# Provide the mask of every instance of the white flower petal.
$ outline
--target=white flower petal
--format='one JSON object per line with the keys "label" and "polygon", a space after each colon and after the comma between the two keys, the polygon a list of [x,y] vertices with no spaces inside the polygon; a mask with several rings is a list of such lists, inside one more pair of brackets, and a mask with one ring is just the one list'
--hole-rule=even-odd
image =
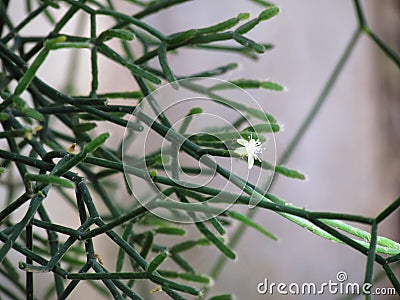
{"label": "white flower petal", "polygon": [[236,149],[233,151],[237,154],[241,156],[245,156],[247,153],[247,151],[245,147],[240,147]]}
{"label": "white flower petal", "polygon": [[249,143],[247,140],[243,139],[237,139],[237,143],[244,146],[248,145]]}
{"label": "white flower petal", "polygon": [[251,154],[249,154],[248,157],[248,168],[249,170],[253,167],[254,163],[254,156]]}

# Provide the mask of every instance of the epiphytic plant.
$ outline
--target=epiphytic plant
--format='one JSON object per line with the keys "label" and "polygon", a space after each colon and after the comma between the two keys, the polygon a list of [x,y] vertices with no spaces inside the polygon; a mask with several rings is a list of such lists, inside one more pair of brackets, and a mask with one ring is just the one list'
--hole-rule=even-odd
{"label": "epiphytic plant", "polygon": [[[276,164],[272,134],[281,130],[274,116],[243,100],[245,89],[283,90],[282,86],[274,82],[251,79],[224,81],[211,79],[238,67],[234,62],[188,76],[178,76],[168,62],[167,55],[184,48],[233,53],[253,59],[273,47],[269,44],[258,43],[245,35],[257,26],[267,26],[269,20],[278,14],[279,8],[263,0],[253,0],[264,8],[255,18],[245,13],[211,26],[186,30],[167,35],[143,20],[165,9],[172,9],[188,0],[128,1],[138,12],[131,16],[117,8],[121,1],[69,0],[26,1],[26,16],[16,24],[11,11],[11,1],[3,0],[0,7],[0,46],[1,72],[0,84],[1,160],[1,182],[5,190],[0,205],[0,295],[19,300],[24,293],[28,299],[37,298],[33,281],[50,272],[54,275],[45,294],[46,298],[66,299],[82,281],[88,282],[99,293],[116,298],[147,299],[150,295],[139,292],[137,281],[152,282],[151,293],[165,292],[172,300],[206,296],[211,279],[216,280],[227,258],[235,259],[234,247],[243,232],[243,226],[231,235],[230,242],[225,241],[226,228],[235,221],[258,230],[268,238],[277,238],[252,220],[255,211],[274,212],[323,238],[347,245],[367,256],[365,282],[372,283],[374,262],[380,264],[395,288],[400,293],[400,285],[392,269],[392,264],[400,259],[400,245],[394,241],[377,235],[378,224],[400,206],[399,198],[375,218],[330,212],[313,212],[295,206],[266,191],[273,180],[273,174],[301,180],[305,178],[301,173],[283,166],[297,145],[329,93],[361,34],[368,35],[398,67],[400,58],[380,40],[367,24],[358,1],[354,1],[359,25],[314,107],[301,126],[295,138]],[[38,73],[49,57],[61,49],[74,53],[89,51],[91,76],[90,91],[83,96],[75,93],[74,83],[77,56],[73,55],[64,88],[55,87],[42,80]],[[129,73],[137,84],[137,90],[100,92],[101,79],[100,56],[112,61]],[[185,256],[193,247],[216,246],[223,255],[208,275],[200,274]],[[237,118],[227,124],[210,124],[192,133],[189,128],[197,119],[208,118],[206,104],[228,110]],[[80,225],[73,227],[53,222],[49,205],[57,194],[72,209]],[[107,236],[119,248],[115,268],[108,269],[94,240],[100,236]],[[249,172],[266,171],[254,185],[249,178],[243,179],[224,166],[224,158],[248,166]],[[124,138],[112,144],[108,142],[109,133],[93,134],[95,128],[105,122],[126,130]],[[77,14],[90,22],[90,34],[66,34],[64,30]],[[152,150],[141,149],[134,143],[145,144],[140,138],[145,133],[159,136],[168,143]],[[25,35],[22,30],[44,16],[51,25],[51,30]],[[183,99],[192,99],[184,116],[172,121],[176,113],[169,114],[170,105]],[[189,240],[185,235],[185,226],[174,221],[193,223],[202,238]],[[130,201],[116,201],[113,196],[122,185],[131,196]],[[235,208],[243,204],[257,207],[247,215],[240,214]],[[208,176],[210,180],[200,184],[187,180],[187,176]],[[199,166],[189,166],[179,162],[186,155],[199,162]],[[99,18],[114,21],[111,27],[99,30]],[[349,224],[346,220],[371,226],[371,233]],[[151,184],[150,192],[140,191],[140,181]],[[166,96],[175,91],[180,95],[169,103]],[[120,99],[135,101],[133,105],[115,104]],[[242,96],[240,102],[230,93],[233,89]],[[232,299],[228,294],[211,297],[213,299]],[[167,243],[162,235],[175,236]],[[13,252],[18,254],[19,265],[15,263]],[[222,180],[230,184],[220,188]],[[157,89],[165,81],[170,84]],[[220,180],[218,185],[213,184],[214,179]]]}

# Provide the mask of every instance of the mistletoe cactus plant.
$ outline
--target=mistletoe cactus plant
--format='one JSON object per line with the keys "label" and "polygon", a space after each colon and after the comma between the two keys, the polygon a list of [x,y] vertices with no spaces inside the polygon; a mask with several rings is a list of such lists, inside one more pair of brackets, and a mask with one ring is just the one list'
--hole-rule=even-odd
{"label": "mistletoe cactus plant", "polygon": [[[381,265],[398,292],[400,285],[392,270],[392,263],[400,259],[400,244],[377,235],[378,224],[400,205],[400,198],[374,218],[340,213],[309,211],[288,203],[267,190],[277,176],[284,176],[291,180],[304,180],[303,174],[284,165],[325,99],[360,35],[368,34],[397,65],[399,57],[385,46],[367,25],[358,1],[354,1],[360,25],[313,110],[281,159],[276,162],[274,133],[280,132],[279,122],[250,96],[247,89],[260,89],[266,92],[281,92],[284,88],[278,83],[250,78],[225,81],[217,78],[239,66],[230,62],[193,74],[178,75],[169,60],[178,60],[182,48],[235,54],[252,60],[272,49],[272,45],[251,39],[249,33],[258,26],[266,26],[280,12],[278,7],[266,1],[254,0],[261,9],[255,17],[245,12],[206,27],[187,29],[169,35],[148,23],[146,18],[167,9],[172,10],[189,0],[125,1],[135,14],[119,8],[122,1],[68,0],[26,0],[25,17],[16,22],[11,9],[12,1],[2,0],[0,6],[0,73],[1,170],[2,196],[0,203],[0,296],[12,299],[37,299],[43,295],[47,299],[68,299],[82,282],[87,282],[93,290],[106,298],[125,299],[149,299],[155,294],[174,299],[231,299],[234,295],[224,294],[210,297],[208,293],[212,280],[218,286],[218,276],[226,261],[236,259],[234,247],[245,226],[255,229],[268,238],[276,240],[276,236],[252,220],[255,211],[265,214],[275,213],[325,239],[347,245],[367,256],[366,282],[372,282],[374,261]],[[100,59],[110,60],[130,75],[133,83],[131,90],[102,90],[102,71]],[[49,58],[61,50],[71,54],[68,72],[56,72],[66,80],[64,87],[50,84],[39,75]],[[214,246],[222,255],[209,274],[200,274],[191,260],[191,251]],[[73,78],[82,70],[76,65],[77,53],[88,52],[91,76],[86,93],[78,93]],[[110,265],[95,242],[96,237],[105,237],[117,247],[115,265]],[[64,29],[78,16],[89,23],[90,31],[86,36],[81,29],[72,35]],[[72,213],[61,222],[53,222],[54,200],[60,209],[66,206]],[[50,30],[36,30],[33,35],[24,33],[37,19],[50,23]],[[347,220],[371,226],[370,232],[349,224]],[[35,285],[44,278],[47,289],[41,292]],[[250,206],[249,213],[239,212],[239,206]],[[119,193],[127,193],[123,201],[116,200]],[[237,222],[241,224],[236,232],[230,226]],[[106,18],[112,26],[100,26]],[[107,132],[111,124],[118,134]],[[147,282],[149,289],[142,289],[142,282]]]}

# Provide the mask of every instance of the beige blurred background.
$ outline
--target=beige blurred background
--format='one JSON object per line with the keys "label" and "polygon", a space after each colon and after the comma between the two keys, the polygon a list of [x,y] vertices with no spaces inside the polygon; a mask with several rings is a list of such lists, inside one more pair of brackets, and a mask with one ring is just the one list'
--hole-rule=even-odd
{"label": "beige blurred background", "polygon": [[[399,71],[368,38],[362,37],[328,99],[291,158],[286,165],[301,170],[308,176],[305,183],[280,177],[271,191],[288,201],[311,210],[333,211],[374,216],[398,196],[400,191],[399,172],[400,168]],[[357,25],[352,1],[346,0],[280,0],[275,2],[281,9],[279,16],[259,26],[250,36],[256,40],[273,43],[276,47],[255,62],[230,54],[186,50],[170,58],[171,65],[178,74],[190,74],[230,62],[240,62],[241,68],[221,78],[234,79],[245,77],[257,79],[268,79],[284,84],[289,90],[284,93],[273,93],[262,91],[250,91],[253,96],[284,125],[285,131],[276,135],[277,151],[279,157],[316,100]],[[238,299],[266,299],[266,295],[258,295],[256,285],[266,278],[274,282],[325,282],[336,279],[338,271],[346,271],[350,282],[363,282],[366,258],[350,248],[320,238],[269,211],[258,211],[256,221],[279,237],[279,242],[270,241],[251,229],[247,230],[236,250],[239,258],[235,263],[229,261],[210,293],[235,293]],[[251,12],[255,17],[262,8],[245,0],[196,0],[145,19],[163,32],[167,33],[209,25],[236,15],[240,12]],[[399,1],[363,1],[369,23],[395,51],[399,52]],[[131,90],[135,81],[117,66],[102,59],[101,71],[101,91]],[[62,53],[51,56],[39,75],[49,83],[64,88],[69,63],[68,55]],[[209,272],[219,252],[202,248],[194,251],[191,260],[204,273]],[[81,93],[88,93],[90,74],[88,54],[83,52],[79,60],[81,71],[75,81]],[[384,223],[379,233],[399,241],[399,217],[396,213]],[[100,240],[95,242],[102,250],[103,260],[110,262],[109,270],[114,266],[116,251],[113,247],[107,248],[108,242]],[[87,286],[83,286],[73,293],[71,299],[100,299],[99,294],[91,295]],[[17,21],[23,14],[23,1],[15,1],[12,5]],[[65,212],[54,203],[53,220],[65,220]],[[36,23],[28,29],[33,33],[44,32],[48,25]],[[36,290],[40,296],[46,284],[36,279]],[[145,299],[168,299],[164,294],[158,293]],[[113,128],[115,141],[123,134],[121,129]],[[332,294],[317,298],[336,299]],[[269,299],[279,299],[284,296],[272,295]],[[111,25],[105,21],[99,27]],[[310,297],[296,296],[296,300]],[[71,26],[67,30],[73,32],[75,28]],[[72,226],[76,220],[68,220]],[[87,21],[82,25],[88,29]],[[381,287],[390,285],[382,282]]]}

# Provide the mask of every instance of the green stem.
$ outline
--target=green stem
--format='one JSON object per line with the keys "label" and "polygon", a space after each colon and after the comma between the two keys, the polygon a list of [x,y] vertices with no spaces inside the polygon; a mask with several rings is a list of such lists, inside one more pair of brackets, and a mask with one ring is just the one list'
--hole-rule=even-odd
{"label": "green stem", "polygon": [[[284,164],[289,159],[303,137],[305,133],[315,118],[315,117],[326,100],[345,65],[357,42],[361,34],[361,30],[359,28],[353,35],[344,52],[338,62],[319,96],[310,112],[309,112],[298,130],[279,160],[279,164]],[[232,233],[229,246],[233,248],[237,245],[246,230],[246,225],[240,224],[238,228]],[[212,277],[216,279],[222,271],[227,261],[225,257],[220,256],[210,273]],[[247,217],[253,218],[257,210],[256,208],[247,212]],[[271,184],[270,189],[272,188],[274,181]]]}
{"label": "green stem", "polygon": [[[367,263],[365,275],[364,280],[364,284],[369,284],[372,286],[373,277],[374,273],[374,263],[376,255],[377,237],[378,227],[377,222],[372,223],[371,234],[371,241],[369,247],[367,258]],[[366,299],[369,300],[371,299],[371,295],[366,295]]]}
{"label": "green stem", "polygon": [[393,50],[384,43],[377,34],[371,30],[371,29],[368,28],[364,29],[364,31],[375,43],[384,53],[397,67],[398,68],[400,68],[400,56]]}

